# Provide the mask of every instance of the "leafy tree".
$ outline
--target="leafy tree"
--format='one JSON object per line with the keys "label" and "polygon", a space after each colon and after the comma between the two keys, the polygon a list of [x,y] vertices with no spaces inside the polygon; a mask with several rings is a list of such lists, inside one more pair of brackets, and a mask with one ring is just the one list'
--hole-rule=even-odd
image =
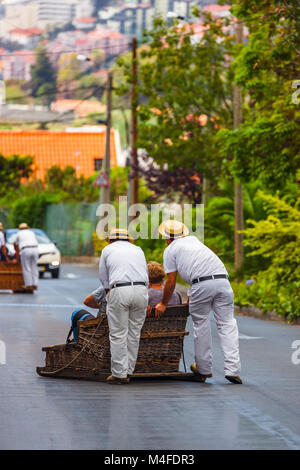
{"label": "leafy tree", "polygon": [[20,103],[24,104],[28,102],[29,99],[25,92],[26,83],[22,80],[12,79],[5,81],[6,89],[6,99],[7,103]]}
{"label": "leafy tree", "polygon": [[3,196],[7,193],[17,189],[20,187],[22,179],[28,179],[32,173],[32,168],[33,158],[29,156],[23,157],[18,155],[14,155],[6,157],[0,154],[0,196]]}
{"label": "leafy tree", "polygon": [[91,51],[90,56],[91,62],[91,66],[96,70],[105,63],[106,58],[106,54],[104,50],[99,49]]}
{"label": "leafy tree", "polygon": [[77,80],[81,77],[82,73],[81,64],[77,57],[77,53],[65,53],[60,56],[58,63],[59,68],[58,75],[58,82],[71,82]]}
{"label": "leafy tree", "polygon": [[31,227],[36,228],[43,228],[45,219],[46,212],[46,208],[48,204],[57,202],[56,198],[51,195],[44,193],[40,194],[35,194],[28,197],[24,197],[16,200],[11,210],[9,218],[12,226],[16,227],[22,222],[26,221]]}
{"label": "leafy tree", "polygon": [[[219,171],[220,166],[214,143],[214,137],[219,127],[225,124],[229,127],[232,123],[232,86],[230,74],[225,58],[230,48],[230,40],[222,25],[207,19],[203,29],[203,39],[199,42],[193,41],[193,28],[189,25],[181,26],[176,22],[171,26],[158,18],[145,39],[148,45],[141,53],[142,61],[139,65],[139,83],[140,103],[138,107],[139,123],[139,147],[144,148],[158,164],[168,164],[169,169],[173,170],[180,166],[191,169],[210,178],[215,178]],[[128,83],[133,81],[128,65],[123,61],[124,72]],[[121,87],[122,92],[127,88]]]}
{"label": "leafy tree", "polygon": [[31,68],[31,78],[30,82],[31,92],[32,96],[39,98],[42,103],[49,105],[55,99],[56,89],[56,72],[48,57],[47,52],[44,48],[40,47],[37,50],[36,60],[34,65]]}
{"label": "leafy tree", "polygon": [[176,168],[171,170],[165,166],[158,165],[146,155],[143,158],[144,162],[139,168],[139,174],[144,178],[148,188],[153,192],[152,197],[156,200],[162,197],[166,199],[166,188],[168,188],[168,198],[177,199],[181,203],[185,198],[196,204],[201,202],[201,177],[193,169],[186,168],[179,166]]}
{"label": "leafy tree", "polygon": [[98,191],[92,184],[92,178],[86,178],[83,176],[77,177],[75,168],[71,166],[66,166],[64,169],[56,165],[54,165],[47,170],[45,181],[47,186],[47,189],[50,193],[59,194],[61,201],[76,201],[89,202],[97,200]]}
{"label": "leafy tree", "polygon": [[[224,180],[219,182],[216,193],[208,202],[205,208],[205,243],[222,258],[226,265],[233,266],[234,258],[234,232],[235,228],[234,199],[234,185],[229,181]],[[257,182],[244,184],[243,193],[243,201],[245,224],[250,219],[257,221],[264,219],[266,214],[264,208],[262,198],[257,194],[260,186]],[[245,258],[243,266],[243,272],[248,274],[257,273],[262,267],[266,267],[267,264],[263,258],[258,256],[250,258]],[[251,249],[247,247],[245,250],[247,254]]]}
{"label": "leafy tree", "polygon": [[233,155],[231,168],[234,174],[243,181],[259,178],[267,187],[275,189],[285,186],[288,180],[294,179],[300,164],[300,135],[299,131],[300,115],[300,106],[293,102],[292,96],[295,91],[292,87],[293,82],[300,78],[299,59],[300,27],[299,29],[300,7],[298,2],[289,2],[281,0],[261,0],[254,2],[250,2],[243,0],[234,0],[233,5],[233,12],[244,21],[249,31],[249,41],[236,50],[236,59],[234,64],[235,80],[244,90],[246,104],[245,109],[245,122],[237,131],[221,130],[219,135],[221,147],[224,158]]}
{"label": "leafy tree", "polygon": [[83,76],[78,83],[77,92],[76,90],[75,95],[76,99],[85,99],[89,96],[90,97],[92,96],[101,99],[102,97],[105,85],[106,84],[104,79],[94,74],[89,74]]}
{"label": "leafy tree", "polygon": [[236,285],[237,301],[241,305],[254,304],[266,311],[271,311],[275,310],[278,315],[288,315],[291,320],[300,315],[300,230],[300,198],[295,205],[291,205],[278,197],[260,193],[259,196],[263,199],[267,213],[267,218],[259,221],[252,221],[252,227],[247,228],[244,232],[246,237],[244,242],[250,251],[249,256],[263,256],[268,262],[268,269],[261,269],[255,278],[255,282],[247,289]]}

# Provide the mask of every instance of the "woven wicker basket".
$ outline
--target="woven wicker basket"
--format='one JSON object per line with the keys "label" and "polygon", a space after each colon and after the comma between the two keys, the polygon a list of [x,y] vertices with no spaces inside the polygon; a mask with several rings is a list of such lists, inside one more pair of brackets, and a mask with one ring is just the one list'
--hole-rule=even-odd
{"label": "woven wicker basket", "polygon": [[[93,380],[104,380],[110,372],[110,361],[111,363],[108,324],[106,314],[94,320],[79,322],[78,337],[77,343],[46,347],[42,350],[46,352],[46,367],[36,369],[40,375],[49,376],[81,378]],[[164,315],[159,319],[155,318],[154,311],[146,320],[141,333],[140,346],[134,375],[166,375],[175,376],[179,374],[179,365],[182,354],[184,336],[188,334],[185,330],[187,318],[189,314],[187,305],[168,307]]]}
{"label": "woven wicker basket", "polygon": [[22,287],[24,283],[21,264],[20,263],[12,264],[4,262],[0,262],[0,290],[5,290],[22,291]]}

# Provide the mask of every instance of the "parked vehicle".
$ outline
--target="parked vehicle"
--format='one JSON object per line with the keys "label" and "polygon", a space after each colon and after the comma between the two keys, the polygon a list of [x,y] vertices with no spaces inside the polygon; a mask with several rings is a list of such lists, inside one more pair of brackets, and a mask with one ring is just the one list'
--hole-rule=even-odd
{"label": "parked vehicle", "polygon": [[[39,274],[41,279],[45,272],[50,272],[53,278],[59,278],[61,261],[61,256],[60,252],[56,246],[55,242],[50,240],[43,230],[37,229],[30,229],[35,233],[38,243],[39,258],[38,260]],[[6,244],[9,254],[15,254],[14,243],[18,229],[6,229]]]}

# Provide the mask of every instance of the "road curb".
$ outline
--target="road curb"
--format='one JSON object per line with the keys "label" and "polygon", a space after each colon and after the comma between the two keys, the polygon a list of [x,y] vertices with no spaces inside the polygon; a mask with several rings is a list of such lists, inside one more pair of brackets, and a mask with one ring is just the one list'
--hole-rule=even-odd
{"label": "road curb", "polygon": [[277,316],[275,312],[268,312],[262,313],[264,312],[260,309],[254,306],[244,306],[246,307],[235,306],[235,313],[238,315],[251,317],[267,321],[274,321],[284,323],[288,323],[292,325],[299,325],[300,327],[300,318],[297,319],[292,321],[289,319],[289,315],[283,316],[278,315]]}
{"label": "road curb", "polygon": [[99,257],[91,256],[62,256],[62,264],[79,264],[94,265],[92,266],[98,265],[99,261]]}

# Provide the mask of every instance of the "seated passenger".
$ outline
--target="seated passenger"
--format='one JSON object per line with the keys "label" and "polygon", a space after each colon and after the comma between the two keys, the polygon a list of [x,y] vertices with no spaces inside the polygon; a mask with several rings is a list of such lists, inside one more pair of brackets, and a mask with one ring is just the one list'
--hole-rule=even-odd
{"label": "seated passenger", "polygon": [[106,292],[102,285],[99,286],[99,287],[85,298],[84,303],[87,307],[98,309],[98,312],[97,317],[106,312],[107,301],[106,300]]}
{"label": "seated passenger", "polygon": [[[164,288],[163,281],[165,277],[165,273],[162,265],[156,262],[152,261],[148,263],[149,280],[149,284],[148,293],[149,297],[147,313],[149,313],[152,311],[149,307],[154,307],[161,302],[163,296]],[[182,304],[182,299],[180,294],[175,290],[171,297],[168,305],[177,305]]]}

